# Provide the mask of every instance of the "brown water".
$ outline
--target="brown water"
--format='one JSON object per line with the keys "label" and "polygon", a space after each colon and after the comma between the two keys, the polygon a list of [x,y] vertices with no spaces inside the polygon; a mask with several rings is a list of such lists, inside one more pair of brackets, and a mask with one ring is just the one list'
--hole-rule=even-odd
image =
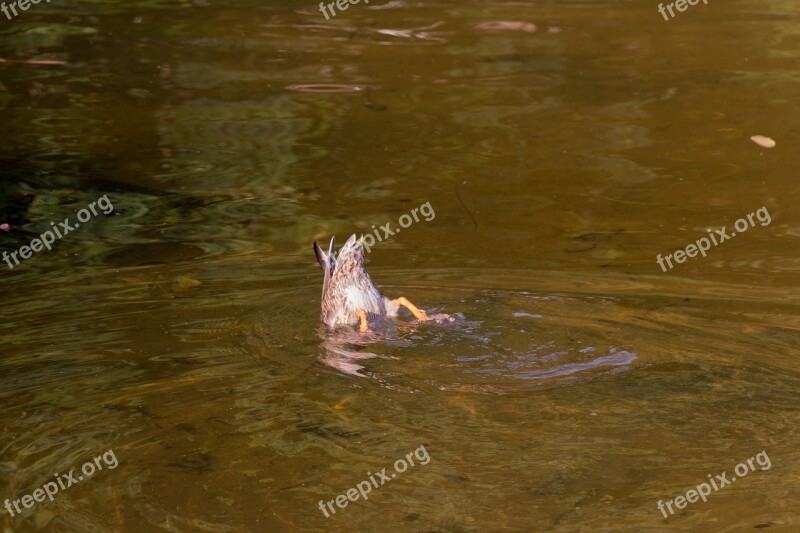
{"label": "brown water", "polygon": [[[52,1],[0,22],[0,57],[17,63],[0,63],[0,214],[13,230],[0,234],[0,250],[12,251],[105,194],[115,211],[95,217],[54,245],[2,274],[0,498],[18,499],[110,449],[119,462],[15,516],[0,510],[3,531],[679,531],[800,530],[800,454],[798,450],[800,212],[798,99],[800,17],[792,1],[701,3],[665,23],[654,2],[361,2],[327,22],[312,2]],[[375,245],[369,255],[371,277],[385,293],[458,318],[451,324],[420,324],[406,315],[360,337],[354,329],[328,334],[318,324],[321,277],[310,244],[384,225],[428,202],[436,214]],[[655,256],[669,254],[764,206],[771,220],[663,273]],[[678,496],[764,450],[771,464],[664,518],[656,503]],[[318,507],[416,450],[417,464],[328,518]],[[757,133],[776,139],[770,151],[749,141]]]}

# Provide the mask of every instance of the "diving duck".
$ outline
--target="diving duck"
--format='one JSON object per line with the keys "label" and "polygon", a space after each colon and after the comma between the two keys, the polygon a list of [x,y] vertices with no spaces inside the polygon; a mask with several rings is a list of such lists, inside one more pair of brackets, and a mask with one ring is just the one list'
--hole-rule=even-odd
{"label": "diving duck", "polygon": [[401,306],[406,308],[420,321],[445,319],[454,320],[446,315],[435,315],[430,317],[403,296],[393,300],[383,296],[373,283],[364,266],[364,251],[363,236],[357,239],[355,233],[346,241],[336,257],[334,251],[335,237],[331,238],[327,253],[314,241],[313,248],[324,275],[321,305],[321,320],[329,327],[360,324],[360,333],[367,333],[370,317],[383,316],[395,317]]}

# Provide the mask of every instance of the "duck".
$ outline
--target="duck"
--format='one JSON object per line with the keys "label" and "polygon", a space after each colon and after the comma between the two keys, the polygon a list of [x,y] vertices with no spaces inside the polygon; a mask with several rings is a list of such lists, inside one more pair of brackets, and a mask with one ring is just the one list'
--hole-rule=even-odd
{"label": "duck", "polygon": [[357,238],[354,233],[335,255],[335,235],[331,239],[326,253],[315,241],[312,247],[324,275],[321,302],[321,321],[330,328],[359,325],[359,331],[363,334],[369,331],[369,323],[377,317],[396,317],[401,306],[407,309],[420,321],[445,318],[450,319],[448,315],[435,315],[431,317],[423,310],[417,307],[403,296],[393,299],[385,297],[374,284],[365,267],[364,248],[364,237]]}

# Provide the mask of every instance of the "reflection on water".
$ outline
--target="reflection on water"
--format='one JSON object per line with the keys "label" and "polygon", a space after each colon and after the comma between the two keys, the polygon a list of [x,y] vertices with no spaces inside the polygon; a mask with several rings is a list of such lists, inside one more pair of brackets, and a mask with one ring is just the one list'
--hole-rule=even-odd
{"label": "reflection on water", "polygon": [[[450,387],[474,387],[475,391],[485,390],[486,385],[495,393],[508,393],[523,384],[544,380],[546,385],[563,384],[575,374],[598,376],[605,367],[624,367],[615,371],[623,370],[637,358],[634,354],[607,344],[616,334],[598,323],[596,332],[586,318],[593,322],[611,320],[604,308],[592,309],[591,299],[583,304],[576,298],[552,297],[536,297],[526,293],[517,294],[491,291],[484,295],[477,295],[474,301],[463,299],[450,305],[469,309],[470,320],[465,320],[463,314],[457,312],[455,321],[443,324],[414,322],[407,324],[390,320],[372,328],[377,330],[361,336],[354,328],[343,328],[325,332],[322,346],[324,363],[348,374],[365,377],[364,368],[368,359],[379,358],[391,360],[380,362],[381,371],[369,374],[385,386],[395,377],[411,372],[402,354],[411,349],[415,354],[424,353],[425,361],[415,365],[416,379],[444,390]],[[547,316],[518,311],[510,314],[505,308],[514,300],[519,300],[519,308],[546,312]],[[445,299],[446,295],[429,292],[427,298]],[[577,307],[583,307],[576,318],[568,319]],[[458,377],[455,383],[446,383],[454,377]],[[425,347],[433,348],[428,354]]]}
{"label": "reflection on water", "polygon": [[[114,449],[120,465],[14,517],[0,507],[0,523],[7,531],[588,531],[796,529],[798,385],[800,232],[791,113],[797,70],[793,5],[783,0],[758,7],[719,4],[665,23],[653,5],[373,2],[326,21],[313,5],[294,1],[227,4],[141,0],[123,3],[66,0],[33,9],[0,28],[0,221],[13,227],[0,235],[0,250],[14,250],[105,193],[113,202],[116,216],[96,219],[2,276],[0,502],[21,497],[106,449]],[[419,323],[407,314],[378,325],[367,335],[318,327],[320,278],[310,243],[324,235],[363,233],[427,201],[436,206],[436,220],[381,242],[368,256],[377,287],[457,318],[450,324]],[[751,211],[755,204],[770,210],[771,225],[663,274],[654,257],[694,240],[698,232]],[[765,449],[774,465],[664,520],[656,504]],[[328,519],[319,504],[423,444],[432,460]],[[774,138],[778,146],[767,151],[749,140],[756,133]]]}

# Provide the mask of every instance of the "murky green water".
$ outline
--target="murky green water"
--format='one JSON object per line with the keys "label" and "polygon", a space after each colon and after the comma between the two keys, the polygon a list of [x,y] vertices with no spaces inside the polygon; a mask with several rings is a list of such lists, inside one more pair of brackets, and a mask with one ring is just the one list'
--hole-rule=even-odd
{"label": "murky green water", "polygon": [[[18,513],[0,509],[3,531],[687,531],[800,530],[800,457],[798,446],[800,215],[798,177],[798,15],[789,0],[699,4],[665,22],[653,2],[361,2],[327,22],[313,2],[99,1],[52,0],[0,23],[0,92],[0,224],[0,249],[11,252],[106,194],[114,212],[99,214],[12,270],[2,266],[0,503],[21,498],[111,449],[119,462]],[[360,337],[355,329],[330,334],[318,327],[320,274],[310,244],[391,224],[428,201],[435,213],[371,248],[371,277],[385,293],[458,318],[453,324],[420,324],[406,315]],[[664,273],[655,261],[737,220],[765,206],[771,219]],[[656,504],[681,495],[764,450],[771,463],[665,518]],[[341,509],[335,499],[383,469],[397,476]],[[771,151],[749,141],[757,133],[778,141]],[[408,456],[417,464],[398,474],[392,464]]]}

